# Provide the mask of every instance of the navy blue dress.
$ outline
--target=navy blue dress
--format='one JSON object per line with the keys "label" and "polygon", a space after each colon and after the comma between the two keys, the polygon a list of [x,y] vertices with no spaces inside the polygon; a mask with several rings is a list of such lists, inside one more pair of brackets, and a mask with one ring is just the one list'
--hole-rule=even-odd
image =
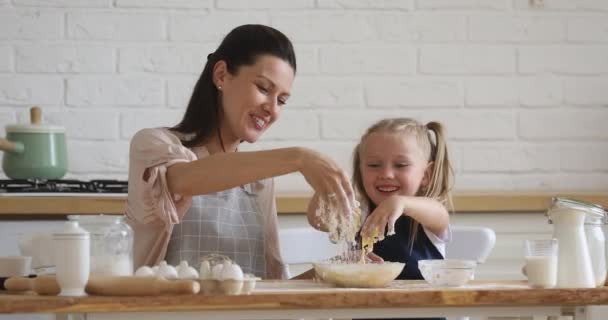
{"label": "navy blue dress", "polygon": [[[440,253],[425,233],[422,226],[418,223],[418,230],[411,249],[410,248],[410,228],[412,219],[407,216],[402,216],[395,222],[395,235],[388,236],[374,245],[373,252],[387,261],[394,262],[402,262],[406,264],[405,267],[397,279],[408,280],[421,280],[423,278],[418,268],[418,261],[428,259],[444,259],[443,255]],[[446,320],[444,318],[419,318],[424,319]],[[418,318],[406,318],[410,320],[417,320]]]}

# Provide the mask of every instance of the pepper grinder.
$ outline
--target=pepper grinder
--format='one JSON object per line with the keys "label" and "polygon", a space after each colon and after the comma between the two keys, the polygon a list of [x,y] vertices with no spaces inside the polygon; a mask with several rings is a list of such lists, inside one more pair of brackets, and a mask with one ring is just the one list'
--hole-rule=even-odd
{"label": "pepper grinder", "polygon": [[53,234],[53,239],[54,259],[56,266],[56,278],[61,289],[60,296],[86,296],[85,287],[89,278],[90,266],[90,234],[79,226],[77,221],[69,221],[64,224],[63,230]]}

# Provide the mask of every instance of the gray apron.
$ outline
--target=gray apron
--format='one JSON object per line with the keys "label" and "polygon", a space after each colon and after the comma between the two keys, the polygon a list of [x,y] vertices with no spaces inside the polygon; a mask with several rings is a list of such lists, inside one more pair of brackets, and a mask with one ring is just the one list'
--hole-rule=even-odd
{"label": "gray apron", "polygon": [[193,196],[192,205],[183,218],[180,224],[174,226],[167,249],[166,258],[167,262],[172,265],[177,265],[184,260],[191,266],[198,270],[200,266],[200,259],[206,255],[214,253],[227,256],[239,265],[245,273],[252,273],[261,278],[266,278],[266,267],[263,213],[259,209],[256,194],[252,192],[250,184],[211,194]]}

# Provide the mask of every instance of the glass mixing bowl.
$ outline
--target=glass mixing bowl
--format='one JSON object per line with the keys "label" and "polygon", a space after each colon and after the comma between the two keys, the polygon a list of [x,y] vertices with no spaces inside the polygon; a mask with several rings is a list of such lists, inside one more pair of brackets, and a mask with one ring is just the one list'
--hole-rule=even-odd
{"label": "glass mixing bowl", "polygon": [[124,220],[124,216],[104,215],[69,215],[68,220],[77,221],[81,227],[90,233],[90,262],[91,274],[104,275],[129,276],[133,274],[133,232],[131,228]]}
{"label": "glass mixing bowl", "polygon": [[441,286],[452,287],[465,285],[469,280],[473,278],[477,263],[473,260],[445,259],[445,260],[438,259],[434,260],[422,260],[418,261],[419,270],[426,281],[433,286]]}

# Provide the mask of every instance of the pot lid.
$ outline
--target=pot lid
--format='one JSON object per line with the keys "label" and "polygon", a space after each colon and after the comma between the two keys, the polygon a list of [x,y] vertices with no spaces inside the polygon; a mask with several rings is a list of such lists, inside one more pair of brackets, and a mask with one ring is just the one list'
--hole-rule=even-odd
{"label": "pot lid", "polygon": [[68,221],[64,223],[63,227],[60,231],[53,233],[53,238],[88,238],[90,233],[79,226],[78,222],[74,221]]}
{"label": "pot lid", "polygon": [[30,124],[26,124],[6,125],[6,133],[65,133],[65,128],[60,126],[48,125],[42,124],[42,112],[40,108],[36,106],[30,109]]}
{"label": "pot lid", "polygon": [[60,126],[47,125],[33,124],[25,124],[21,125],[10,125],[6,126],[6,132],[9,133],[65,133],[65,128]]}

